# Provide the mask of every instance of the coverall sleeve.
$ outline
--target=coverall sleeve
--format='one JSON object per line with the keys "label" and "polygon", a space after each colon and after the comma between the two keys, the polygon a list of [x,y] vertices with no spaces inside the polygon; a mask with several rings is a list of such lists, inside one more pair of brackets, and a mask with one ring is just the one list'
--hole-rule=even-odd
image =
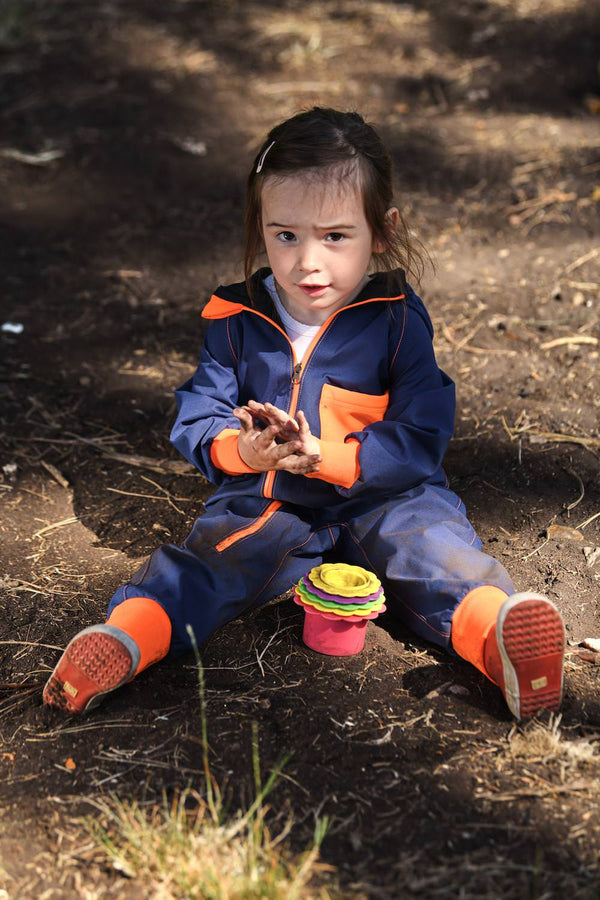
{"label": "coverall sleeve", "polygon": [[212,322],[207,331],[196,372],[175,394],[178,412],[171,433],[171,441],[182,455],[202,472],[208,480],[217,485],[221,485],[228,475],[259,474],[242,461],[237,450],[237,440],[240,426],[232,411],[238,404],[238,383],[236,373],[236,360],[226,336],[224,322]]}
{"label": "coverall sleeve", "polygon": [[[433,351],[431,322],[419,298],[412,294],[405,308],[405,318],[401,324],[400,333],[390,347],[391,363],[388,407],[383,419],[368,426],[362,431],[348,434],[344,443],[345,455],[322,442],[323,463],[320,472],[307,477],[321,477],[333,484],[341,495],[348,497],[371,491],[393,494],[407,490],[427,480],[440,471],[441,463],[454,428],[455,400],[454,383],[438,366]],[[353,468],[347,452],[351,447],[354,451]],[[333,463],[329,472],[328,460]]]}

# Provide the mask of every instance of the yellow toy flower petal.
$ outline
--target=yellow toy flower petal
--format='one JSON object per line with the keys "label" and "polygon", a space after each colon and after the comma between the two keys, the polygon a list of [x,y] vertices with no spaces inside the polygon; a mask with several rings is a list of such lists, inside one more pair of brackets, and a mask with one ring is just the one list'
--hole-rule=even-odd
{"label": "yellow toy flower petal", "polygon": [[372,573],[361,567],[342,563],[325,563],[312,569],[309,573],[310,580],[315,587],[323,591],[345,597],[364,597],[376,592],[381,586],[380,580]]}

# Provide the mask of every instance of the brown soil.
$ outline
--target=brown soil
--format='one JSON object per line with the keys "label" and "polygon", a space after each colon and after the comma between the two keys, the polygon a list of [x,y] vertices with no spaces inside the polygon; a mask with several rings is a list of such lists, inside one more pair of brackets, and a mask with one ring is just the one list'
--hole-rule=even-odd
{"label": "brown soil", "polygon": [[380,125],[397,161],[399,202],[437,262],[421,289],[436,325],[439,362],[458,382],[460,411],[446,467],[489,551],[501,559],[519,587],[542,590],[558,604],[566,620],[569,641],[560,746],[540,751],[530,724],[516,730],[497,689],[467,665],[421,643],[388,620],[370,624],[365,651],[352,658],[323,658],[302,646],[300,612],[288,597],[226,627],[204,645],[212,771],[238,801],[251,792],[251,722],[258,721],[261,759],[266,772],[287,751],[293,752],[270,802],[274,812],[293,808],[297,849],[309,839],[317,810],[334,820],[321,856],[339,869],[343,894],[375,897],[598,898],[600,838],[600,760],[576,752],[600,737],[600,667],[576,655],[577,643],[600,633],[600,514],[599,451],[600,153],[597,2],[464,0],[460,4],[281,0],[143,0],[94,3],[9,0],[0,16],[4,107],[0,159],[4,323],[22,323],[23,333],[2,332],[1,543],[2,628],[0,894],[13,898],[138,898],[148,894],[103,862],[76,820],[109,792],[150,802],[189,783],[201,785],[200,709],[194,660],[165,661],[125,688],[85,720],[64,719],[40,705],[40,689],[64,644],[80,627],[102,619],[108,595],[159,541],[183,538],[211,488],[179,464],[167,441],[173,390],[192,371],[202,337],[201,307],[213,288],[240,276],[241,198],[247,164],[265,130],[282,117],[314,103],[357,108]]}

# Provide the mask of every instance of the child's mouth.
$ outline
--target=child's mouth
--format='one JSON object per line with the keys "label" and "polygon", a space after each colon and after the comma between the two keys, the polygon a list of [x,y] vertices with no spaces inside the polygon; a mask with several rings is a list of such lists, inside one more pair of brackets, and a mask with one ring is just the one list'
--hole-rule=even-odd
{"label": "child's mouth", "polygon": [[313,297],[320,296],[328,287],[328,285],[315,285],[299,284],[298,286],[303,292],[309,296]]}

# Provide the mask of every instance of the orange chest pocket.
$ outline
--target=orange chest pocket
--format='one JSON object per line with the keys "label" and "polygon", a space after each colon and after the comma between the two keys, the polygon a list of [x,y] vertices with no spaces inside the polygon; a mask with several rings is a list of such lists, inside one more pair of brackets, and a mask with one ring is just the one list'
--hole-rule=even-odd
{"label": "orange chest pocket", "polygon": [[361,393],[327,384],[322,387],[319,408],[321,431],[321,440],[328,441],[343,442],[349,433],[361,431],[367,426],[383,419],[388,406],[389,398],[389,391],[381,395],[373,395]]}

